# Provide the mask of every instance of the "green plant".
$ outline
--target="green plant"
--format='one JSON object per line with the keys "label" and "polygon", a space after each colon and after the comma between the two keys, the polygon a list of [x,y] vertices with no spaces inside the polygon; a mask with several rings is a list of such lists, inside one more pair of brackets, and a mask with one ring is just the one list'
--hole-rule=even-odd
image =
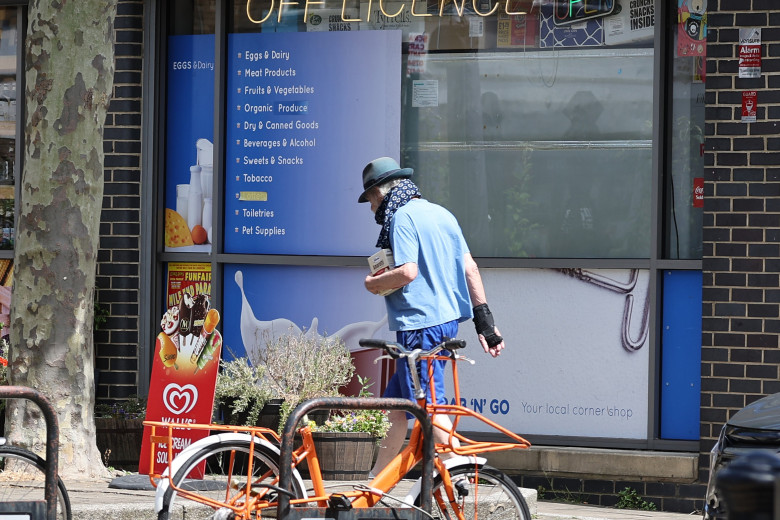
{"label": "green plant", "polygon": [[540,500],[546,500],[556,502],[561,502],[575,504],[587,503],[586,497],[579,493],[572,491],[566,486],[562,489],[555,489],[554,483],[554,479],[547,477],[548,488],[541,485],[539,485],[537,489],[538,493],[537,498]]}
{"label": "green plant", "polygon": [[280,336],[266,335],[265,348],[261,350],[256,359],[250,360],[252,365],[265,368],[264,381],[271,396],[283,399],[280,415],[280,425],[284,425],[288,416],[297,405],[306,400],[314,398],[337,396],[339,388],[349,383],[355,373],[350,351],[339,337],[322,337],[291,332]]}
{"label": "green plant", "polygon": [[[321,425],[313,425],[313,431],[320,432],[363,432],[368,433],[377,438],[378,441],[385,437],[390,427],[387,410],[367,409],[365,410],[358,410],[342,411],[335,413]],[[374,384],[369,382],[369,378],[358,375],[358,381],[361,387],[358,397],[370,397],[373,395],[368,389]]]}
{"label": "green plant", "polygon": [[94,300],[94,330],[99,330],[101,325],[106,324],[109,314],[109,310],[101,305],[97,300]]}
{"label": "green plant", "polygon": [[248,424],[255,424],[264,405],[270,398],[270,393],[263,380],[265,369],[262,365],[252,365],[245,356],[227,361],[220,361],[221,369],[217,378],[215,390],[215,401],[219,404],[228,408],[231,412],[232,422],[236,422],[237,418],[242,414],[246,414]]}
{"label": "green plant", "polygon": [[111,403],[100,403],[96,404],[94,409],[96,418],[108,418],[133,419],[144,418],[146,412],[147,402],[146,398],[140,398],[136,395],[132,395],[128,399]]}
{"label": "green plant", "polygon": [[618,501],[615,506],[617,509],[630,509],[651,511],[656,510],[656,505],[643,499],[633,488],[627,487],[618,493]]}

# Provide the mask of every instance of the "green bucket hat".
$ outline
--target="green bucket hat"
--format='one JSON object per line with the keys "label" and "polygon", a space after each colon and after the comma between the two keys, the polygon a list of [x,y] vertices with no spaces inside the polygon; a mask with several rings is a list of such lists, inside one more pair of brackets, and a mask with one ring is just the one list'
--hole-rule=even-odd
{"label": "green bucket hat", "polygon": [[410,178],[413,173],[413,169],[409,168],[401,168],[395,160],[389,157],[381,157],[370,162],[364,169],[362,173],[362,177],[364,190],[357,201],[360,203],[368,202],[366,196],[366,192],[372,188],[394,179],[403,178]]}

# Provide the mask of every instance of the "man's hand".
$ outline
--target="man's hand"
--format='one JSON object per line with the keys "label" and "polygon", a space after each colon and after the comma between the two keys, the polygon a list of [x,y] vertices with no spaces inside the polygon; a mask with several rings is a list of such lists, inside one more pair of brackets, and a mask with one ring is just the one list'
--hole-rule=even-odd
{"label": "man's hand", "polygon": [[364,285],[367,290],[373,294],[378,294],[380,291],[377,281],[376,277],[372,275],[369,275],[365,277]]}
{"label": "man's hand", "polygon": [[[505,348],[505,344],[502,338],[500,343],[493,347],[489,347],[488,342],[482,334],[479,334],[478,337],[484,351],[489,354],[494,358],[499,356],[501,351]],[[498,328],[494,327],[495,334],[499,337],[501,337]]]}
{"label": "man's hand", "polygon": [[473,321],[481,343],[486,353],[490,353],[495,358],[504,347],[503,339],[500,335],[497,328],[495,327],[493,318],[487,304],[483,303],[473,308],[474,316]]}
{"label": "man's hand", "polygon": [[379,294],[390,289],[395,289],[403,287],[415,279],[418,274],[417,263],[408,262],[393,269],[385,271],[375,275],[367,275],[364,281],[364,285],[367,290],[373,294]]}

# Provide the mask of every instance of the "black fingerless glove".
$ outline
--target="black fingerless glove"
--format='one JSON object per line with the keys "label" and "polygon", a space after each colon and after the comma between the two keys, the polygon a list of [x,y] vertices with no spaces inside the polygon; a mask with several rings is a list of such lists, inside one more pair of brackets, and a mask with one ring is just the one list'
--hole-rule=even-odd
{"label": "black fingerless glove", "polygon": [[495,327],[493,318],[491,312],[486,304],[482,304],[473,308],[474,316],[473,320],[477,333],[485,337],[489,348],[492,348],[500,344],[503,340],[503,338],[495,333]]}

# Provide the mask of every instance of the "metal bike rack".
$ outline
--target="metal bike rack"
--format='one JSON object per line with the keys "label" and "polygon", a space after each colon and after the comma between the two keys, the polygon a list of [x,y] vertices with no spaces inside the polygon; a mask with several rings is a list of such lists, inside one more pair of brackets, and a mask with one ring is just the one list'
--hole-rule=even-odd
{"label": "metal bike rack", "polygon": [[43,413],[46,424],[46,443],[44,501],[14,502],[0,503],[0,520],[4,518],[39,520],[56,520],[57,492],[57,477],[59,442],[59,430],[56,412],[49,400],[40,392],[31,388],[19,386],[0,386],[0,399],[25,399],[35,402]]}
{"label": "metal bike rack", "polygon": [[277,512],[277,520],[297,520],[323,518],[330,520],[375,520],[383,519],[406,520],[426,520],[430,518],[432,499],[434,445],[432,423],[426,411],[416,403],[405,399],[395,398],[362,398],[347,397],[343,398],[321,398],[309,400],[302,403],[292,412],[286,423],[281,439],[281,447],[279,477],[279,488],[291,490],[292,470],[292,456],[297,425],[306,414],[315,409],[369,409],[402,410],[413,414],[421,423],[423,435],[422,479],[420,497],[420,510],[409,507],[380,507],[348,509],[294,506],[290,506],[290,497],[283,493],[279,493]]}

